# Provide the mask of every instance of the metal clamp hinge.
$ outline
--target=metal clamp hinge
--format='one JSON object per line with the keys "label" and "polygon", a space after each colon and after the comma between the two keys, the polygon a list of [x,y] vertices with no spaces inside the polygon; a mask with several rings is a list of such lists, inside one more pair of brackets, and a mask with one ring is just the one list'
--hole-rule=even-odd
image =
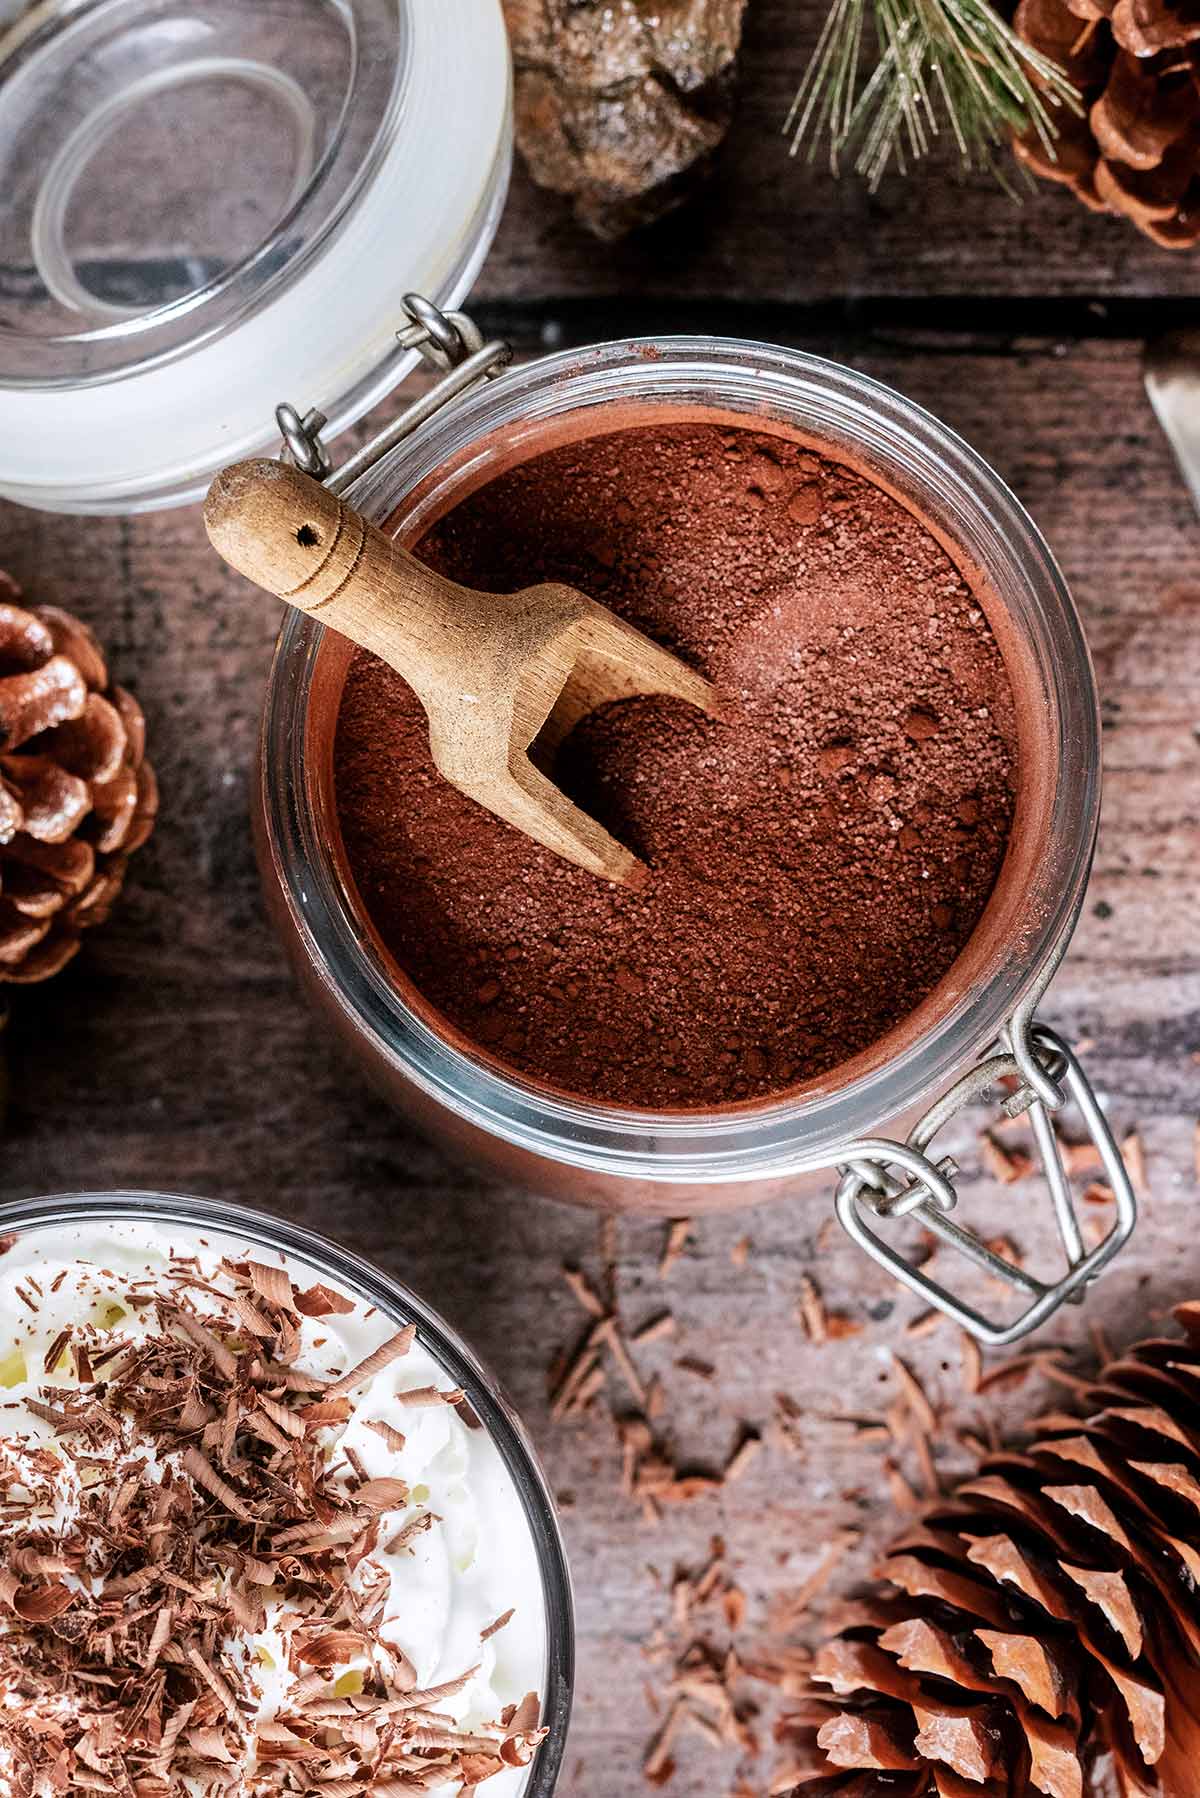
{"label": "metal clamp hinge", "polygon": [[[1136,1197],[1120,1151],[1092,1087],[1071,1047],[1050,1028],[1027,1019],[1018,1037],[1012,1030],[1000,1051],[967,1072],[922,1119],[905,1143],[868,1139],[849,1145],[839,1163],[843,1175],[835,1195],[838,1217],[853,1240],[902,1283],[988,1346],[1005,1346],[1038,1328],[1066,1301],[1080,1301],[1085,1290],[1128,1240],[1137,1220]],[[1002,1106],[1009,1117],[1027,1113],[1052,1200],[1058,1232],[1068,1269],[1058,1280],[1043,1282],[950,1217],[959,1199],[954,1184],[959,1169],[950,1156],[934,1161],[927,1152],[934,1137],[955,1114],[995,1083],[1012,1077],[1020,1084]],[[913,1216],[939,1241],[1031,1300],[1014,1322],[997,1322],[983,1315],[902,1255],[876,1227],[878,1222]],[[1086,1247],[1051,1116],[1068,1099],[1077,1106],[1115,1201],[1115,1219],[1104,1238],[1090,1250]],[[1027,1078],[1036,1069],[1036,1084]]]}
{"label": "metal clamp hinge", "polygon": [[409,322],[395,335],[402,350],[415,349],[443,378],[382,429],[337,470],[321,435],[328,418],[316,408],[302,414],[287,401],[276,407],[276,418],[283,440],[280,455],[340,495],[390,451],[448,404],[481,381],[494,377],[513,360],[511,346],[502,340],[485,341],[477,326],[464,312],[444,312],[418,294],[404,295],[403,306]]}

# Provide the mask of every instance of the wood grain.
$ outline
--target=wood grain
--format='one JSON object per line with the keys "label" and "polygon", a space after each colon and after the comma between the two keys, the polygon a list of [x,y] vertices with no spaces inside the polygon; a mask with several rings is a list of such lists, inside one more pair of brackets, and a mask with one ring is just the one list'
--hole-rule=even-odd
{"label": "wood grain", "polygon": [[[896,1393],[890,1354],[902,1351],[941,1406],[978,1427],[1028,1417],[1062,1396],[1039,1374],[978,1400],[962,1392],[961,1348],[949,1328],[909,1340],[903,1327],[920,1309],[842,1243],[824,1204],[788,1203],[699,1225],[665,1283],[657,1273],[662,1226],[622,1224],[618,1244],[622,1306],[633,1327],[669,1305],[677,1334],[635,1354],[644,1374],[660,1373],[669,1398],[664,1426],[681,1464],[719,1468],[745,1425],[766,1430],[769,1444],[739,1483],[649,1530],[619,1490],[619,1450],[603,1409],[581,1424],[550,1424],[545,1368],[585,1321],[558,1270],[565,1258],[596,1268],[592,1219],[484,1182],[410,1136],[341,1063],[301,1005],[262,912],[247,825],[247,789],[275,616],[208,551],[198,511],[133,521],[54,519],[6,508],[0,515],[0,559],[40,598],[78,609],[109,644],[115,672],[144,702],[164,795],[160,831],[136,862],[119,912],[57,983],[19,996],[10,1038],[14,1097],[0,1183],[5,1197],[65,1188],[139,1186],[206,1193],[266,1206],[340,1236],[416,1285],[468,1332],[526,1415],[560,1497],[578,1586],[581,1670],[565,1794],[620,1798],[641,1788],[641,1759],[656,1723],[643,1688],[661,1689],[669,1663],[654,1657],[675,1563],[702,1564],[713,1532],[723,1534],[749,1609],[738,1639],[748,1656],[769,1640],[771,1610],[813,1571],[833,1530],[850,1522],[865,1533],[831,1590],[863,1571],[891,1518],[882,1447],[863,1445],[850,1418],[877,1418]],[[1057,551],[1087,622],[1105,698],[1107,786],[1101,843],[1087,909],[1044,1015],[1088,1046],[1084,1057],[1121,1130],[1139,1126],[1150,1185],[1139,1235],[1085,1309],[1058,1320],[1046,1337],[1086,1357],[1090,1323],[1121,1341],[1148,1327],[1172,1300],[1200,1290],[1192,1135],[1200,1105],[1200,527],[1141,392],[1137,341],[945,339],[915,347],[874,335],[815,337],[792,331],[807,347],[850,359],[941,413],[990,458],[1030,506]],[[957,1133],[972,1214],[1037,1256],[1050,1248],[1036,1181],[998,1189],[980,1175],[979,1115]],[[668,1792],[687,1798],[735,1791],[739,1762],[685,1732]],[[818,1347],[806,1342],[796,1311],[805,1273],[859,1333]],[[777,1391],[801,1405],[799,1460],[778,1447],[771,1426]],[[768,1712],[757,1726],[761,1753],[741,1768],[748,1792],[765,1793],[773,1757]],[[676,1364],[689,1355],[717,1367],[715,1382]],[[942,1465],[966,1463],[951,1445]]]}
{"label": "wood grain", "polygon": [[826,10],[824,0],[756,0],[747,11],[741,101],[712,185],[684,211],[621,246],[599,246],[574,225],[566,204],[537,193],[519,176],[502,230],[476,290],[490,299],[590,296],[679,296],[871,306],[903,296],[926,302],[929,320],[954,329],[954,316],[977,299],[1077,296],[1105,305],[1119,298],[1195,297],[1200,290],[1200,257],[1161,250],[1122,220],[1089,213],[1064,190],[1046,183],[1027,188],[1015,177],[1015,200],[984,170],[962,178],[948,137],[919,173],[888,176],[874,196],[852,174],[834,182],[824,161],[791,160],[782,126]]}

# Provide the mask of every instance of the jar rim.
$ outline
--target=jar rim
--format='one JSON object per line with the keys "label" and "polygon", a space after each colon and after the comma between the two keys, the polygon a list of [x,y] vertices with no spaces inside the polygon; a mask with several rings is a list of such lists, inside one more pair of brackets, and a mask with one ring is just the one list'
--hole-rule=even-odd
{"label": "jar rim", "polygon": [[466,1054],[428,1024],[397,991],[328,855],[311,801],[305,724],[324,628],[294,612],[284,621],[267,689],[259,771],[265,878],[278,880],[288,913],[328,996],[389,1064],[462,1121],[515,1147],[584,1171],[666,1183],[749,1181],[836,1165],[838,1147],[927,1102],[991,1041],[1061,957],[1080,911],[1099,817],[1099,708],[1091,662],[1081,624],[1053,555],[1025,509],[990,466],[951,429],[893,389],[839,364],[796,350],[742,340],[677,336],[622,340],[545,357],[512,370],[435,417],[363,476],[347,497],[379,521],[455,457],[460,474],[491,435],[508,426],[527,446],[549,419],[619,403],[680,405],[699,392],[709,407],[747,412],[767,427],[803,417],[816,436],[852,444],[882,467],[902,471],[942,514],[955,518],[957,540],[982,568],[1037,650],[1057,758],[1053,788],[1043,795],[1046,860],[1039,872],[1040,898],[984,980],[974,979],[952,996],[954,967],[935,991],[949,999],[943,1017],[912,1035],[887,1062],[854,1072],[858,1056],[803,1093],[702,1111],[655,1112],[571,1097]]}
{"label": "jar rim", "polygon": [[130,1190],[64,1193],[0,1202],[0,1238],[102,1217],[113,1222],[156,1220],[243,1235],[273,1250],[301,1255],[317,1269],[361,1294],[400,1324],[416,1321],[419,1339],[457,1387],[461,1385],[512,1477],[526,1517],[541,1575],[546,1618],[544,1722],[551,1730],[534,1761],[520,1798],[551,1798],[561,1769],[572,1704],[574,1675],[574,1615],[570,1572],[549,1485],[526,1429],[488,1369],[452,1325],[414,1291],[366,1259],[317,1232],[248,1206],[186,1195]]}

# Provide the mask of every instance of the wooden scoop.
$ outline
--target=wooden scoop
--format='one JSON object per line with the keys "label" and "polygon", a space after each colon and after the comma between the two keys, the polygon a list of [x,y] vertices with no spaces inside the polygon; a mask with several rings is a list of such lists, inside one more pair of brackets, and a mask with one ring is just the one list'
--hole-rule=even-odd
{"label": "wooden scoop", "polygon": [[569,800],[529,759],[532,744],[549,754],[582,717],[603,703],[651,692],[674,696],[715,714],[714,688],[667,651],[570,586],[543,583],[506,596],[467,589],[434,572],[305,473],[277,461],[260,459],[229,467],[214,480],[204,511],[208,536],[224,559],[248,578],[372,652],[398,671],[417,694],[427,714],[434,762],[446,780],[521,831],[566,859],[604,877],[636,887],[648,876],[644,864]]}

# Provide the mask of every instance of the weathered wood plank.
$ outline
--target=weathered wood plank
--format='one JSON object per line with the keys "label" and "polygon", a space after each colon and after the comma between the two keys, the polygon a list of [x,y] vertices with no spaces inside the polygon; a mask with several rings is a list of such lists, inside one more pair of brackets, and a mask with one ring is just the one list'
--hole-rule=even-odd
{"label": "weathered wood plank", "polygon": [[479,293],[509,299],[584,294],[684,294],[799,301],[917,295],[1194,296],[1200,291],[1200,257],[1160,250],[1123,221],[1089,213],[1064,191],[1041,183],[1018,205],[985,173],[960,178],[947,141],[922,171],[888,178],[873,197],[853,175],[832,181],[824,164],[790,160],[781,128],[826,10],[824,0],[758,0],[748,10],[740,107],[710,188],[683,212],[623,246],[601,248],[573,224],[567,209],[518,178],[499,239],[480,280]]}
{"label": "weathered wood plank", "polygon": [[[740,1484],[650,1531],[620,1496],[615,1435],[603,1418],[556,1428],[546,1414],[544,1369],[581,1320],[557,1266],[593,1254],[594,1220],[485,1183],[413,1138],[341,1063],[301,1004],[262,913],[247,829],[247,786],[276,613],[210,558],[194,511],[135,521],[49,519],[7,508],[0,515],[0,557],[39,597],[76,607],[94,623],[147,709],[164,798],[163,821],[112,924],[59,983],[19,997],[11,1039],[15,1096],[0,1180],[4,1196],[79,1186],[157,1186],[257,1202],[340,1234],[433,1297],[488,1356],[529,1421],[560,1496],[579,1588],[581,1675],[565,1794],[620,1798],[641,1788],[640,1760],[655,1725],[642,1686],[662,1687],[666,1666],[646,1652],[670,1617],[669,1583],[676,1561],[699,1565],[719,1530],[750,1605],[739,1641],[749,1655],[768,1639],[770,1608],[809,1574],[834,1528],[854,1521],[867,1538],[839,1580],[866,1569],[889,1519],[881,1447],[864,1447],[841,1417],[877,1417],[894,1395],[888,1353],[898,1347],[960,1420],[1020,1419],[1059,1399],[1043,1380],[977,1401],[962,1396],[958,1341],[950,1329],[910,1342],[901,1330],[920,1308],[841,1242],[823,1203],[789,1203],[704,1223],[664,1286],[656,1272],[662,1227],[625,1223],[619,1237],[622,1302],[634,1326],[670,1303],[679,1334],[639,1356],[669,1390],[667,1425],[680,1461],[720,1466],[744,1423],[768,1428],[778,1390],[802,1402],[803,1461],[770,1447]],[[1140,392],[1137,345],[1127,341],[909,350],[865,338],[818,341],[929,404],[980,446],[1030,504],[1057,550],[1087,620],[1106,694],[1109,779],[1102,840],[1088,908],[1045,1015],[1090,1043],[1086,1059],[1121,1128],[1140,1124],[1152,1189],[1139,1237],[1082,1314],[1071,1312],[1048,1335],[1077,1349],[1094,1317],[1119,1341],[1200,1283],[1191,1136],[1200,1101],[1200,928],[1195,876],[1200,814],[1200,529]],[[971,1179],[969,1209],[1041,1256],[1050,1248],[1033,1185],[996,1190]],[[736,1764],[688,1735],[669,1792],[688,1798],[734,1790]],[[794,1310],[806,1271],[862,1333],[819,1348],[805,1343]],[[764,1722],[760,1758],[743,1769],[751,1792],[765,1791],[773,1751]],[[978,1171],[977,1119],[960,1129],[955,1146],[972,1176]],[[687,1353],[716,1363],[720,1379],[709,1384],[675,1365]],[[754,1244],[745,1267],[732,1259],[743,1234]]]}

